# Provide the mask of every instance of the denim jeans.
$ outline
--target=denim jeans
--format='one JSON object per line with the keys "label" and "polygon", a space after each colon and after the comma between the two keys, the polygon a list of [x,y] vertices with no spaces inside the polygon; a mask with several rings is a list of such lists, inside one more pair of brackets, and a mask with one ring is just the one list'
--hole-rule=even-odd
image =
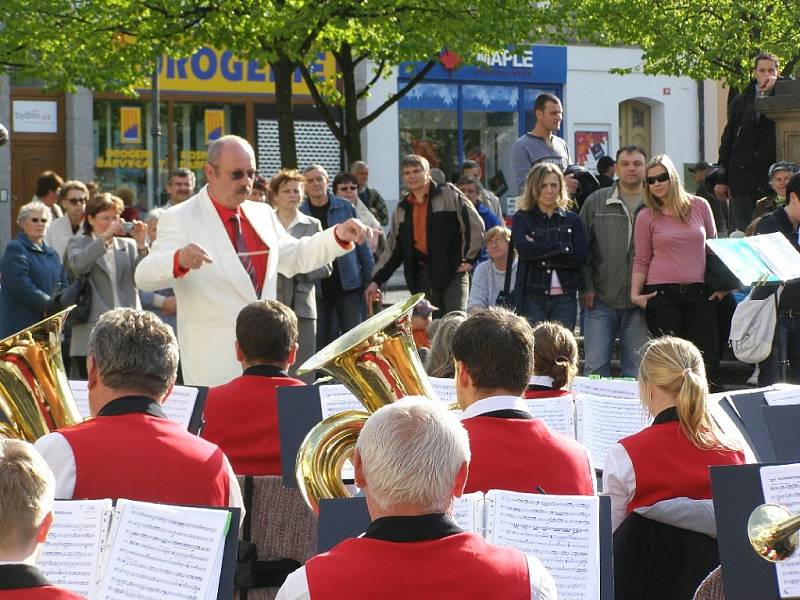
{"label": "denim jeans", "polygon": [[570,331],[574,331],[577,315],[577,294],[574,292],[551,296],[540,296],[526,295],[524,302],[524,314],[532,326],[542,321],[555,321],[559,322]]}
{"label": "denim jeans", "polygon": [[366,304],[363,292],[360,288],[353,291],[346,292],[340,296],[332,298],[322,298],[321,294],[316,296],[317,314],[317,322],[316,345],[317,350],[322,349],[338,337],[356,326],[366,319]]}
{"label": "denim jeans", "polygon": [[620,309],[614,308],[595,298],[593,308],[589,310],[584,308],[585,319],[584,344],[585,361],[583,375],[595,374],[605,377],[611,376],[611,362],[614,340],[619,336],[621,351],[621,373],[623,377],[637,377],[640,358],[639,351],[648,339],[648,331],[643,312],[640,308]]}
{"label": "denim jeans", "polygon": [[759,375],[758,380],[759,386],[767,386],[779,382],[800,383],[800,313],[794,312],[790,314],[784,311],[779,311],[777,324],[773,340],[772,352],[766,360],[759,363]]}

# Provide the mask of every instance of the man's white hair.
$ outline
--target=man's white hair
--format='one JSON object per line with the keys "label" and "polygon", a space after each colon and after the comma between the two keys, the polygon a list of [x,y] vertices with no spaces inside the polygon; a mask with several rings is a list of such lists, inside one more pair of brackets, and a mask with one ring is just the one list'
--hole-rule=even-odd
{"label": "man's white hair", "polygon": [[423,513],[445,513],[452,503],[454,482],[461,466],[470,459],[468,434],[456,417],[447,410],[444,404],[422,397],[408,397],[381,408],[369,417],[358,438],[357,446],[361,459],[363,475],[371,496],[382,510],[389,511],[394,507],[413,507]]}

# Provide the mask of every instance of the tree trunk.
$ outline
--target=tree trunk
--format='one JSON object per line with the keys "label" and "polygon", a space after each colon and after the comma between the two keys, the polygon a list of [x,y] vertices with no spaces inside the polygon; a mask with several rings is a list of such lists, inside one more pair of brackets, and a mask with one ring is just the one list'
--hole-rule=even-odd
{"label": "tree trunk", "polygon": [[275,97],[279,139],[279,149],[282,168],[297,168],[297,159],[293,109],[292,102],[292,80],[295,64],[281,53],[277,61],[270,63],[275,79]]}
{"label": "tree trunk", "polygon": [[362,159],[362,154],[360,134],[361,130],[358,115],[358,103],[355,79],[355,66],[353,62],[352,50],[349,44],[343,43],[339,50],[337,58],[342,76],[344,103],[344,147],[346,168],[355,161]]}

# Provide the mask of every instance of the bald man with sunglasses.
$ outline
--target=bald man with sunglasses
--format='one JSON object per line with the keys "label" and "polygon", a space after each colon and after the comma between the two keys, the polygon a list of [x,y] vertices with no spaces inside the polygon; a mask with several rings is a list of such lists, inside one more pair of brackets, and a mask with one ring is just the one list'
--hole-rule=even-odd
{"label": "bald man with sunglasses", "polygon": [[210,146],[204,172],[208,183],[195,196],[165,212],[160,218],[158,236],[148,256],[138,265],[135,276],[137,286],[149,292],[173,287],[178,307],[178,334],[184,380],[187,384],[212,386],[224,384],[242,373],[233,351],[235,340],[235,318],[244,306],[259,299],[275,299],[277,273],[289,277],[319,268],[350,251],[371,233],[358,219],[351,219],[312,236],[296,239],[287,234],[269,205],[248,201],[256,174],[254,150],[245,139],[233,135],[220,138]]}

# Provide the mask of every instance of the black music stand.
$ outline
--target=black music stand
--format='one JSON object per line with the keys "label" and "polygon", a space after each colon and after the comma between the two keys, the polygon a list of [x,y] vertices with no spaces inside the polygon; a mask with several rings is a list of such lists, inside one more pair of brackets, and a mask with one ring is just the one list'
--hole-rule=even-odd
{"label": "black music stand", "polygon": [[781,461],[800,462],[800,405],[786,405],[784,406],[766,406],[762,407],[763,416],[769,433],[777,460]]}
{"label": "black music stand", "polygon": [[780,599],[775,566],[757,555],[751,546],[747,534],[747,522],[753,510],[765,501],[760,476],[760,467],[783,463],[712,466],[710,472],[717,529],[718,547],[724,582],[726,600],[776,600]]}
{"label": "black music stand", "polygon": [[298,451],[305,437],[312,428],[322,420],[322,413],[318,386],[288,386],[277,388],[278,427],[280,440],[281,462],[281,470],[284,486],[288,488],[296,488],[295,463]]}
{"label": "black music stand", "polygon": [[[371,521],[367,508],[366,498],[361,497],[338,499],[320,499],[319,527],[318,532],[318,553],[326,552],[344,539],[356,537],[366,530]],[[613,538],[611,528],[611,505],[609,496],[599,496],[599,524],[600,532],[599,543],[600,565],[600,600],[614,600],[613,573]]]}
{"label": "black music stand", "polygon": [[206,386],[186,386],[189,387],[197,387],[198,393],[195,402],[195,404],[188,427],[189,432],[195,435],[200,435],[203,427],[203,416],[209,388]]}
{"label": "black music stand", "polygon": [[762,408],[766,405],[764,391],[730,394],[726,399],[732,403],[740,417],[740,421],[744,426],[743,432],[759,462],[771,462],[777,460],[774,446],[767,426]]}

